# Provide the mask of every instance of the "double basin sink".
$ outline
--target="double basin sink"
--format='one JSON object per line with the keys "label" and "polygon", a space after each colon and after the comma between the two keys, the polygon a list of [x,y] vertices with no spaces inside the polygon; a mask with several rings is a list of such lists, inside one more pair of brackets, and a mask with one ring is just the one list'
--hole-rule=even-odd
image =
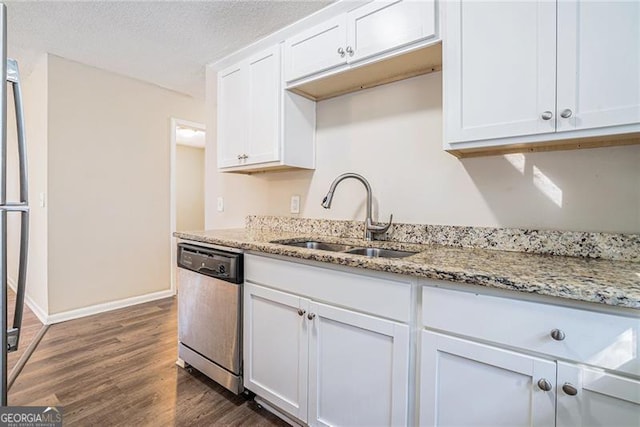
{"label": "double basin sink", "polygon": [[395,250],[389,249],[365,247],[354,247],[353,245],[349,245],[337,243],[332,243],[316,241],[274,241],[270,243],[276,243],[295,247],[345,253],[365,256],[371,258],[401,258],[410,256],[416,254],[417,252]]}

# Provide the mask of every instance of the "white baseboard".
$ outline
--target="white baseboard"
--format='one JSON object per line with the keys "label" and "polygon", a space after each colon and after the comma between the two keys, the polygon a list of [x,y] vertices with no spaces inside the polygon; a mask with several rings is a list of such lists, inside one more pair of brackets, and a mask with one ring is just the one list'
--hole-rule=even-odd
{"label": "white baseboard", "polygon": [[58,313],[52,314],[47,317],[48,324],[53,324],[88,316],[126,307],[152,301],[172,297],[174,294],[172,289],[156,292],[129,298],[95,305]]}
{"label": "white baseboard", "polygon": [[35,303],[29,295],[25,295],[25,303],[28,307],[40,321],[44,325],[48,325],[48,316],[44,310],[37,304]]}
{"label": "white baseboard", "polygon": [[[47,326],[47,315],[45,311],[27,294],[25,297],[25,303],[28,307],[43,324]],[[17,286],[15,282],[12,278],[8,278],[8,286],[15,292],[17,292]]]}

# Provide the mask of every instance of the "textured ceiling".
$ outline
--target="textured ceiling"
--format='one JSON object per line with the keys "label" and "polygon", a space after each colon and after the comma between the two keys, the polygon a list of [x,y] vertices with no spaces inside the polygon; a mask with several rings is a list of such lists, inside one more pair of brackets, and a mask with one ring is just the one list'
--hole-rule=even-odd
{"label": "textured ceiling", "polygon": [[21,61],[22,73],[29,73],[38,55],[45,52],[145,81],[199,98],[204,98],[204,66],[314,12],[332,2],[328,0],[308,1],[211,1],[6,1],[8,18],[8,45],[9,55]]}

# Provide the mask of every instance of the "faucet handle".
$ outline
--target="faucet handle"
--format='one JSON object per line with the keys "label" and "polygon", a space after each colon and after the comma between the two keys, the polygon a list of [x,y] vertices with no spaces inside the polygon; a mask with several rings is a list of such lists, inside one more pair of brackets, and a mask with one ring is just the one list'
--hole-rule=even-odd
{"label": "faucet handle", "polygon": [[378,226],[373,224],[371,218],[367,218],[366,226],[366,230],[372,233],[377,234],[381,234],[386,233],[392,224],[393,216],[391,213],[390,217],[389,222],[385,225]]}

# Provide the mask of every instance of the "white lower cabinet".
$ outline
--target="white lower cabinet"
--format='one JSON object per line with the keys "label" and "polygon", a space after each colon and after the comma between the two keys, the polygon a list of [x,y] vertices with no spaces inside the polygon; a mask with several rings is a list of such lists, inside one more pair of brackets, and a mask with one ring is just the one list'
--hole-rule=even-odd
{"label": "white lower cabinet", "polygon": [[638,358],[640,317],[629,313],[619,315],[493,296],[429,286],[424,286],[422,294],[422,329],[420,336],[419,423],[423,426],[489,426],[640,427],[640,387]]}
{"label": "white lower cabinet", "polygon": [[616,375],[587,367],[583,367],[568,363],[558,362],[557,390],[557,427],[576,427],[599,426],[632,427],[640,426],[640,381]]}
{"label": "white lower cabinet", "polygon": [[245,387],[301,421],[313,426],[376,426],[407,425],[407,413],[409,366],[409,327],[400,323],[313,301],[287,293],[245,282],[244,295],[244,323]]}
{"label": "white lower cabinet", "polygon": [[409,326],[394,322],[319,303],[312,303],[309,310],[313,319],[310,326],[309,359],[309,424],[323,426],[398,426],[407,425],[408,372],[409,348]]}
{"label": "white lower cabinet", "polygon": [[538,427],[555,425],[555,386],[556,366],[553,362],[481,344],[428,331],[422,331],[421,343],[420,404],[420,424],[426,426],[529,426]]}
{"label": "white lower cabinet", "polygon": [[306,422],[307,416],[308,329],[310,325],[303,314],[308,310],[309,300],[286,293],[248,284],[244,285],[244,381],[246,387],[295,417]]}

